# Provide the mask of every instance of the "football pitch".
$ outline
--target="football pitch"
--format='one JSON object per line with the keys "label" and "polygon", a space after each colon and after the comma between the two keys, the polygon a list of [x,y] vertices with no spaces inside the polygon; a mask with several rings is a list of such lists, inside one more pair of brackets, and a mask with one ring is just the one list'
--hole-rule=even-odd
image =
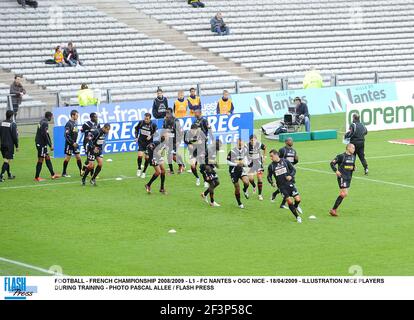
{"label": "football pitch", "polygon": [[[82,189],[74,159],[68,167],[72,178],[33,183],[36,155],[33,136],[21,136],[21,148],[11,169],[18,179],[0,184],[0,269],[0,275],[47,275],[46,271],[52,266],[60,266],[65,275],[119,276],[123,275],[156,276],[350,276],[350,270],[360,270],[366,276],[414,275],[414,147],[389,144],[388,140],[414,138],[413,129],[370,133],[367,137],[367,154],[371,174],[365,178],[360,162],[348,197],[339,210],[340,218],[332,218],[327,214],[339,193],[336,178],[329,165],[330,160],[345,150],[340,133],[338,140],[329,141],[296,143],[295,147],[299,154],[300,162],[297,167],[297,186],[302,197],[304,220],[302,225],[297,224],[289,210],[279,209],[280,195],[274,204],[270,202],[271,186],[265,181],[264,195],[266,201],[260,202],[255,194],[243,201],[247,209],[241,210],[237,206],[227,166],[222,164],[218,172],[221,183],[216,192],[216,199],[223,207],[211,209],[200,197],[204,186],[196,187],[194,177],[190,174],[167,176],[166,183],[168,195],[158,194],[159,181],[154,182],[152,195],[147,195],[143,186],[153,172],[151,167],[146,181],[136,177],[136,153],[107,155],[113,162],[105,162],[97,187],[87,186]],[[313,130],[337,128],[344,133],[344,114],[312,118]],[[281,143],[262,139],[269,149],[282,147]],[[56,172],[62,171],[62,159],[53,159]],[[49,177],[44,165],[43,178]],[[317,220],[308,220],[311,215],[317,216]],[[169,234],[170,229],[177,230],[176,234]],[[26,264],[20,265],[3,259]],[[256,122],[259,129],[263,122]]]}

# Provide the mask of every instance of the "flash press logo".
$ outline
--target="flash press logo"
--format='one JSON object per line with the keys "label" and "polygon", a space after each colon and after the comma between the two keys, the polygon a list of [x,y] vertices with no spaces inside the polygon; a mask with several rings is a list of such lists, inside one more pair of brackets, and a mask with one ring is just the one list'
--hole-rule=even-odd
{"label": "flash press logo", "polygon": [[5,300],[25,300],[29,297],[32,297],[34,293],[37,293],[37,287],[29,287],[27,284],[27,277],[4,277],[4,290],[6,294]]}

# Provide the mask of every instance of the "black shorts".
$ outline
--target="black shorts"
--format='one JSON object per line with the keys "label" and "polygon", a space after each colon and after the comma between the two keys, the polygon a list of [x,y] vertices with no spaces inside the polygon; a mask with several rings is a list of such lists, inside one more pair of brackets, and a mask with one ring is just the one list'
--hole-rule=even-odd
{"label": "black shorts", "polygon": [[46,158],[48,155],[49,157],[48,146],[45,146],[37,145],[36,146],[38,153],[38,158]]}
{"label": "black shorts", "polygon": [[87,152],[87,162],[90,163],[88,162],[93,162],[98,158],[103,158],[102,150],[100,150],[96,152],[95,150],[92,150]]}
{"label": "black shorts", "polygon": [[347,178],[339,177],[337,178],[338,182],[338,185],[340,189],[349,189],[351,185],[352,178]]}
{"label": "black shorts", "polygon": [[246,168],[237,168],[239,169],[230,171],[230,176],[233,184],[238,183],[242,178],[247,176],[247,172]]}
{"label": "black shorts", "polygon": [[140,141],[139,139],[138,144],[138,152],[147,152],[147,149],[149,145],[150,143],[151,145],[152,141]]}
{"label": "black shorts", "polygon": [[3,159],[9,160],[13,160],[14,158],[14,146],[11,146],[1,145],[1,152]]}
{"label": "black shorts", "polygon": [[70,144],[65,143],[65,154],[68,156],[76,155],[80,154],[79,146],[75,148],[73,145],[68,145]]}
{"label": "black shorts", "polygon": [[299,195],[299,193],[295,185],[293,183],[291,184],[286,184],[280,187],[279,189],[281,194],[285,197],[295,197]]}

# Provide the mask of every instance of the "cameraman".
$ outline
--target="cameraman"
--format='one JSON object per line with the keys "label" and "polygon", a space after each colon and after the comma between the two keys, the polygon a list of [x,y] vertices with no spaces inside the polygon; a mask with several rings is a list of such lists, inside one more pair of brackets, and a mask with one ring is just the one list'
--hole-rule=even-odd
{"label": "cameraman", "polygon": [[302,102],[301,98],[297,97],[294,100],[294,102],[296,106],[296,114],[299,120],[299,121],[300,124],[304,124],[307,132],[310,132],[311,130],[310,117],[308,107],[304,102]]}

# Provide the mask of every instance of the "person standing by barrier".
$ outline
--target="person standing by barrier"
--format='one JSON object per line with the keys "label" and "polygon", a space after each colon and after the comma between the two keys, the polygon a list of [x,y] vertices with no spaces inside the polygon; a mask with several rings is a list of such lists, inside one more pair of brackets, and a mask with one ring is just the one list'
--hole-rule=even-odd
{"label": "person standing by barrier", "polygon": [[368,133],[368,131],[364,124],[360,122],[360,116],[357,114],[353,114],[353,122],[345,136],[345,139],[349,139],[351,144],[355,145],[355,153],[360,160],[364,168],[365,175],[369,174],[368,164],[365,157],[365,138]]}
{"label": "person standing by barrier", "polygon": [[81,89],[78,92],[78,100],[79,106],[84,107],[95,105],[99,105],[99,99],[95,98],[94,93],[88,86],[88,85],[84,83],[81,85]]}
{"label": "person standing by barrier", "polygon": [[178,95],[177,99],[174,104],[173,109],[174,114],[175,118],[183,118],[187,116],[188,116],[188,100],[185,99],[185,95],[183,90],[178,91]]}
{"label": "person standing by barrier", "polygon": [[168,107],[168,100],[167,98],[163,96],[163,90],[159,87],[157,91],[157,96],[154,100],[152,108],[152,114],[155,119],[164,119],[166,115]]}
{"label": "person standing by barrier", "polygon": [[196,90],[195,88],[191,88],[190,91],[190,95],[188,99],[188,106],[190,110],[190,116],[192,116],[192,118],[195,114],[195,110],[200,109],[198,110],[202,110],[202,106],[200,97],[196,95]]}
{"label": "person standing by barrier", "polygon": [[23,86],[22,81],[22,76],[16,74],[14,82],[11,84],[10,88],[10,92],[12,103],[12,107],[14,114],[15,120],[16,120],[19,108],[22,102],[23,97],[26,93],[26,91]]}
{"label": "person standing by barrier", "polygon": [[6,113],[6,120],[0,124],[0,131],[1,153],[4,160],[0,175],[0,183],[5,181],[4,179],[4,175],[7,171],[9,181],[15,179],[15,176],[12,175],[10,169],[10,164],[14,157],[14,150],[18,151],[19,146],[17,126],[13,119],[14,112],[9,109]]}
{"label": "person standing by barrier", "polygon": [[312,67],[306,74],[303,81],[303,85],[304,89],[321,88],[323,87],[323,79],[319,71],[314,67]]}
{"label": "person standing by barrier", "polygon": [[233,100],[229,98],[229,92],[226,90],[224,90],[223,95],[223,97],[218,101],[217,106],[217,114],[228,115],[233,114],[234,112],[234,106],[232,101]]}

